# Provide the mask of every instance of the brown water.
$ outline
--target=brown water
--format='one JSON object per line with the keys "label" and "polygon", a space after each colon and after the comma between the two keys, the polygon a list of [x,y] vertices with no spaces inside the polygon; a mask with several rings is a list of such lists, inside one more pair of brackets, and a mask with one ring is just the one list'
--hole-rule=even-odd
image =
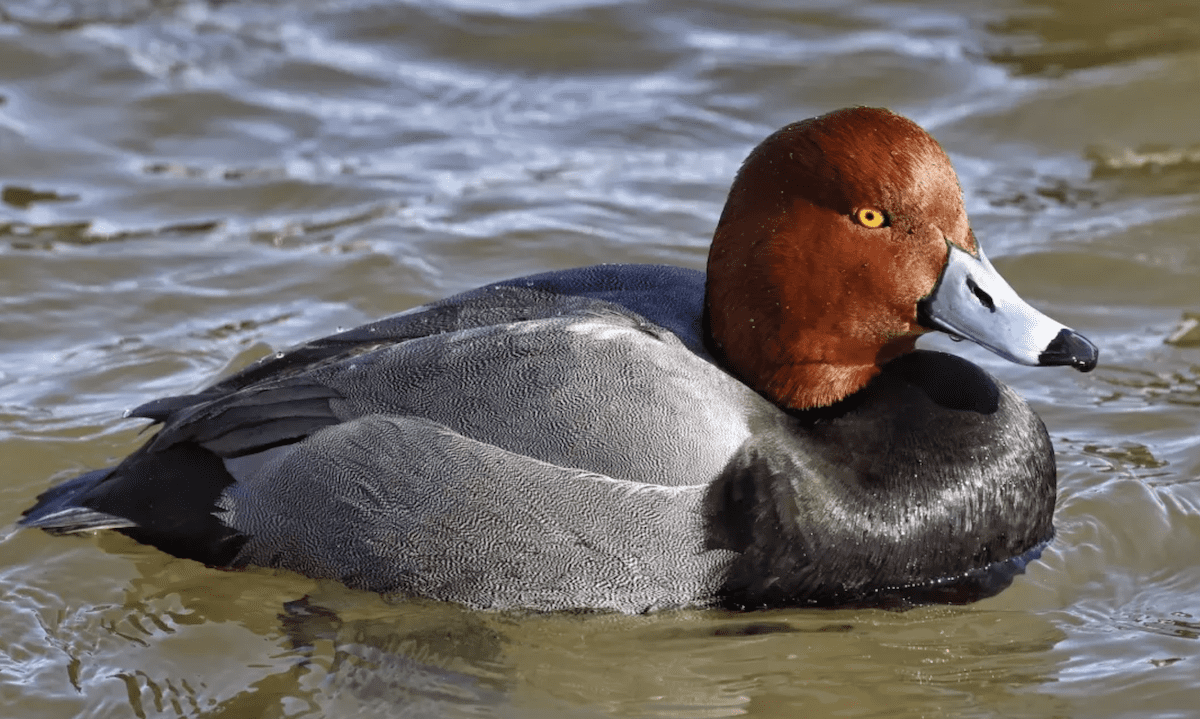
{"label": "brown water", "polygon": [[0,4],[0,527],[11,523],[49,483],[118,458],[140,444],[140,425],[120,413],[151,397],[197,389],[214,376],[275,349],[502,277],[603,261],[666,262],[700,268],[729,180],[748,149],[781,124],[851,104],[887,105],[916,119],[944,143],[959,169],[976,233],[999,268],[1029,301],[1102,345],[1102,366],[1092,374],[1019,368],[968,345],[927,342],[971,357],[1027,396],[1051,428],[1061,475],[1056,540],[1042,560],[999,597],[971,606],[904,611],[677,612],[650,616],[508,616],[384,599],[286,574],[214,571],[110,535],[71,539],[7,530],[0,538],[0,716],[516,716],[1195,717],[1200,707],[1200,330],[1185,331],[1185,312],[1200,312],[1200,3],[1061,0],[756,3],[610,0],[298,1],[27,0]]}

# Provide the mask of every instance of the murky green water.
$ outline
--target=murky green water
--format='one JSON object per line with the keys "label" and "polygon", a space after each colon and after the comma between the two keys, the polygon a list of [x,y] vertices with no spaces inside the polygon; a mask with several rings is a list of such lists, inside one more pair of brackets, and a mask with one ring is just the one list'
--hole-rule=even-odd
{"label": "murky green water", "polygon": [[215,571],[109,535],[64,540],[29,531],[0,536],[0,714],[7,716],[523,716],[1194,717],[1200,708],[1200,330],[1187,331],[1185,312],[1200,312],[1200,3],[1102,0],[748,3],[543,0],[488,2],[28,0],[0,4],[0,526],[11,523],[50,482],[111,461],[138,446],[140,426],[120,413],[155,395],[184,392],[269,351],[502,277],[603,261],[666,262],[700,268],[733,171],[751,146],[782,124],[850,104],[887,105],[916,119],[944,143],[959,169],[976,233],[998,267],[1029,301],[1102,345],[1102,366],[1091,374],[1013,367],[979,349],[942,340],[927,343],[969,356],[1029,397],[1052,431],[1061,473],[1056,542],[1009,591],[975,606],[905,611],[678,612],[645,617],[496,615],[425,603],[394,602],[285,574]]}

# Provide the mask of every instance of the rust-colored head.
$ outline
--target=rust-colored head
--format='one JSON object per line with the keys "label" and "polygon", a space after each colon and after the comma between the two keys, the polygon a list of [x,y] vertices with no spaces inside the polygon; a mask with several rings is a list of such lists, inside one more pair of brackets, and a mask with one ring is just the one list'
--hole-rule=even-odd
{"label": "rust-colored head", "polygon": [[947,261],[948,241],[973,254],[976,250],[956,174],[940,145],[916,124],[885,109],[848,108],[784,127],[752,150],[735,179],[713,240],[708,262],[706,309],[712,348],[730,371],[778,405],[799,409],[830,405],[863,387],[886,362],[914,349],[915,338],[927,330],[917,324],[918,301],[932,292]]}

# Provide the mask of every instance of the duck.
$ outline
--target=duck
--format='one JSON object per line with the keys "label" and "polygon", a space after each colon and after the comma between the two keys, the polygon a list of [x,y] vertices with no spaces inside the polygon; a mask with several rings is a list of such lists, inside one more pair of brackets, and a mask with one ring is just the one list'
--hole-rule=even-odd
{"label": "duck", "polygon": [[19,523],[60,535],[114,530],[170,554],[218,568],[288,571],[386,595],[456,603],[477,610],[651,612],[665,609],[884,606],[970,602],[1002,591],[1052,540],[1057,468],[1047,428],[1024,399],[989,373],[959,356],[915,347],[918,337],[933,331],[972,341],[1017,364],[1093,370],[1100,354],[1093,342],[1028,305],[991,265],[971,230],[957,176],[943,147],[916,123],[885,108],[851,107],[786,125],[753,149],[737,172],[711,242],[706,272],[667,265],[603,264],[500,281],[266,357],[194,394],[156,399],[127,413],[158,425],[156,433],[123,461],[50,487]]}

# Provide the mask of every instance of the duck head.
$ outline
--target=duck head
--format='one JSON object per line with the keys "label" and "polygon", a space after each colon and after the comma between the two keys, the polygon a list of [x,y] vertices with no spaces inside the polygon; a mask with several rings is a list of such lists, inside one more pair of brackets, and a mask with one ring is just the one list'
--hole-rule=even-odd
{"label": "duck head", "polygon": [[857,107],[792,124],[771,135],[751,152],[736,176],[710,248],[705,309],[711,348],[734,374],[780,406],[802,409],[831,405],[864,387],[888,362],[913,350],[918,336],[934,329],[974,341],[1013,361],[1030,365],[1070,365],[1087,372],[1096,365],[1098,350],[1091,342],[1027,305],[988,262],[970,228],[956,174],[941,146],[914,122],[883,109]]}

